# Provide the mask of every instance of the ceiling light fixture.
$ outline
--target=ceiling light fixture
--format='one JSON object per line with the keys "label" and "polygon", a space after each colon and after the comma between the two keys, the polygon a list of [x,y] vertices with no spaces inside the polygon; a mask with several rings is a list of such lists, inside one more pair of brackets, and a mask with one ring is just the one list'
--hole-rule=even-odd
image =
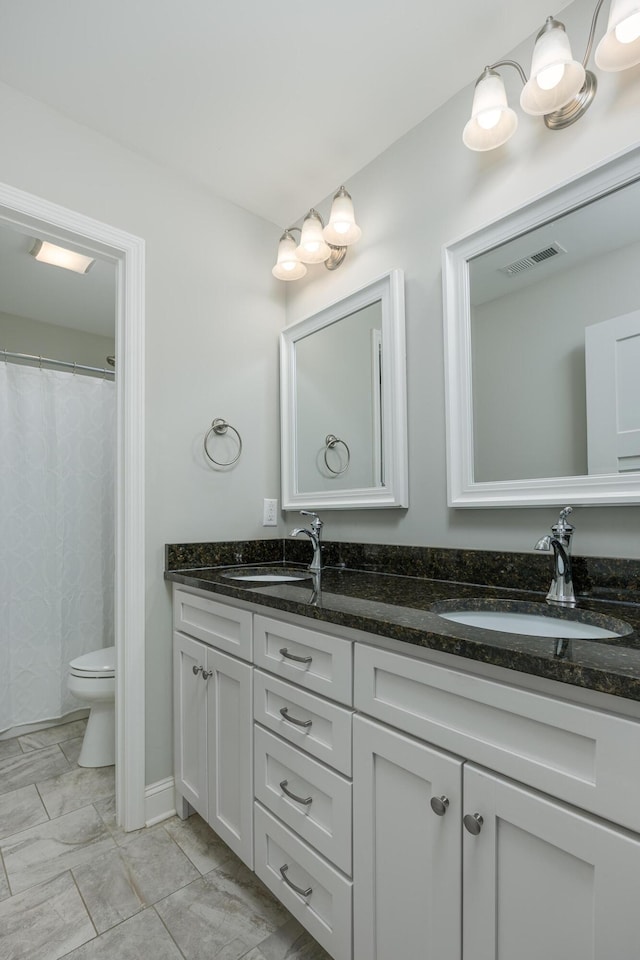
{"label": "ceiling light fixture", "polygon": [[[517,115],[508,105],[503,82],[496,68],[506,66],[515,68],[524,84],[519,103],[524,112],[535,116],[543,116],[545,124],[551,130],[564,129],[580,118],[589,107],[596,93],[597,83],[595,75],[586,68],[593,46],[597,21],[604,0],[598,0],[593,16],[585,54],[581,62],[574,59],[564,25],[553,17],[548,17],[535,42],[529,80],[518,61],[502,60],[486,67],[476,83],[471,116],[463,131],[463,143],[473,151],[487,151],[502,145],[512,136],[518,125]],[[620,71],[640,63],[640,0],[612,0],[606,34],[598,44],[595,55],[595,64],[604,71]]]}
{"label": "ceiling light fixture", "polygon": [[85,275],[96,261],[92,258],[42,240],[36,239],[30,251],[31,255],[38,261],[64,268]]}
{"label": "ceiling light fixture", "polygon": [[[286,228],[280,239],[276,264],[271,271],[277,279],[288,281],[299,279],[305,276],[307,272],[306,264],[324,263],[327,269],[334,270],[342,263],[346,255],[347,247],[361,238],[361,228],[356,224],[352,198],[342,185],[334,196],[328,224],[325,226],[321,216],[313,207],[304,218],[302,228],[292,227]],[[293,236],[293,232],[297,232],[301,235],[297,246]]]}

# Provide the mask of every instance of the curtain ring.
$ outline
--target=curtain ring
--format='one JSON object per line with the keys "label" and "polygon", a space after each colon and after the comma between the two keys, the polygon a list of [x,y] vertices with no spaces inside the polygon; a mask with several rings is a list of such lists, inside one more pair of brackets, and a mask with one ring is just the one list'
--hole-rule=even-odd
{"label": "curtain ring", "polygon": [[[350,463],[350,450],[345,441],[338,438],[332,434],[328,434],[325,439],[324,461],[327,468],[333,475],[338,476],[343,474],[348,470]],[[328,451],[333,449],[338,444],[342,444],[346,451],[346,464],[342,469],[336,470],[331,467],[328,462],[327,455]]]}
{"label": "curtain ring", "polygon": [[[203,444],[205,454],[210,461],[216,466],[227,467],[236,463],[241,455],[242,449],[242,440],[238,431],[231,425],[222,418],[215,418],[205,436]],[[207,445],[211,435],[221,436],[226,434],[229,429],[236,435],[238,442],[238,451],[236,456],[232,460],[225,462],[221,462],[214,459],[209,452]]]}

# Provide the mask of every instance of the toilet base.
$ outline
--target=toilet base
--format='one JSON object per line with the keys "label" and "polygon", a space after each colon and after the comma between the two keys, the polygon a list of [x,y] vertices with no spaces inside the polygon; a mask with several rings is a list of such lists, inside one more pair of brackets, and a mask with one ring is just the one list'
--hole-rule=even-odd
{"label": "toilet base", "polygon": [[78,765],[82,767],[99,767],[115,765],[115,710],[113,701],[93,703],[87,723],[82,746],[78,760]]}

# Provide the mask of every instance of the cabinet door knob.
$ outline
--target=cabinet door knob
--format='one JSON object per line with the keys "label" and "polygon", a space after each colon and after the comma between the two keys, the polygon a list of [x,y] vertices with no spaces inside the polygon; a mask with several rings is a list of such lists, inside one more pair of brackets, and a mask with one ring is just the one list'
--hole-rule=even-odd
{"label": "cabinet door knob", "polygon": [[478,813],[474,813],[473,815],[469,814],[464,816],[463,821],[464,826],[468,832],[474,836],[479,835],[484,821],[482,816]]}
{"label": "cabinet door knob", "polygon": [[284,720],[297,726],[306,728],[310,728],[313,722],[312,720],[302,721],[293,717],[288,714],[288,707],[284,707],[280,709],[280,713]]}
{"label": "cabinet door knob", "polygon": [[436,815],[441,817],[445,815],[449,806],[450,800],[445,796],[443,795],[439,797],[432,797],[430,801],[430,805],[433,811]]}
{"label": "cabinet door knob", "polygon": [[302,657],[289,653],[287,648],[285,647],[280,649],[280,653],[283,658],[300,663],[306,664],[310,664],[313,658],[310,656]]}
{"label": "cabinet door knob", "polygon": [[286,884],[300,896],[306,898],[312,895],[312,888],[310,887],[303,889],[294,884],[287,876],[288,864],[284,864],[279,868],[282,878]]}
{"label": "cabinet door knob", "polygon": [[210,677],[213,675],[213,670],[205,670],[201,668],[202,670],[202,677],[205,681]]}
{"label": "cabinet door knob", "polygon": [[305,805],[309,805],[313,802],[313,797],[309,797],[305,798],[300,797],[291,792],[288,788],[288,781],[285,779],[280,782],[279,786],[286,796],[300,804]]}
{"label": "cabinet door knob", "polygon": [[199,672],[203,672],[203,667],[200,665],[194,665],[192,668],[193,674],[197,676]]}

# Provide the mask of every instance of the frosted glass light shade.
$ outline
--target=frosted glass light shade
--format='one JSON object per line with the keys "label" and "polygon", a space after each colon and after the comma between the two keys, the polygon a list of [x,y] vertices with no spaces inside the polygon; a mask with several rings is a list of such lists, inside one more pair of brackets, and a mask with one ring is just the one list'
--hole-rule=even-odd
{"label": "frosted glass light shade", "polygon": [[324,262],[329,258],[331,251],[323,236],[323,224],[319,215],[315,210],[311,209],[303,221],[300,242],[296,251],[298,259],[304,263],[311,264]]}
{"label": "frosted glass light shade", "polygon": [[281,280],[290,281],[302,278],[306,275],[307,270],[304,264],[299,261],[296,252],[296,242],[291,233],[287,229],[281,237],[278,248],[277,262],[272,271],[273,276]]}
{"label": "frosted glass light shade", "polygon": [[362,233],[361,228],[356,224],[352,198],[346,190],[343,185],[334,196],[331,209],[329,221],[323,232],[324,239],[327,243],[337,246],[347,246],[354,243],[360,239]]}
{"label": "frosted glass light shade", "polygon": [[37,239],[30,251],[31,255],[37,260],[82,274],[86,274],[91,267],[95,263],[95,259],[75,252],[46,241]]}
{"label": "frosted glass light shade", "polygon": [[463,143],[470,149],[476,151],[485,151],[493,149],[505,143],[517,129],[518,121],[516,113],[508,105],[503,81],[498,73],[487,68],[476,84],[472,108],[472,114],[463,131]]}
{"label": "frosted glass light shade", "polygon": [[575,98],[585,82],[586,75],[584,66],[573,59],[570,43],[563,25],[550,18],[538,36],[533,53],[530,78],[522,90],[520,101],[522,109],[527,113],[533,115],[547,115],[562,108]]}
{"label": "frosted glass light shade", "polygon": [[640,63],[640,3],[636,0],[612,0],[606,33],[596,48],[595,63],[602,70],[614,72],[623,70]]}

